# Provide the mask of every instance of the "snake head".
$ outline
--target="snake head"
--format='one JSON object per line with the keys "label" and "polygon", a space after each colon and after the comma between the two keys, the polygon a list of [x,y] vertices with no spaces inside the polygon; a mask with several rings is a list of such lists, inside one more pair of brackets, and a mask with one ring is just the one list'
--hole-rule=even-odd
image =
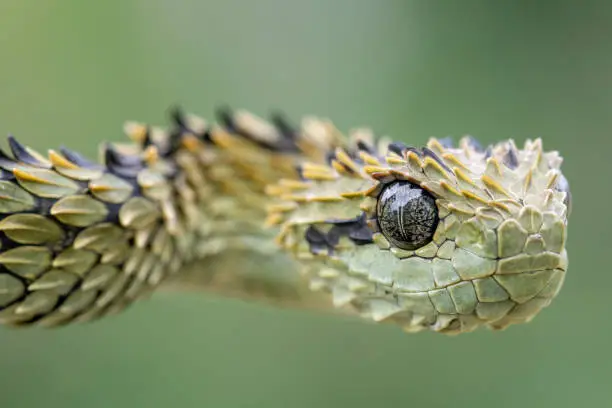
{"label": "snake head", "polygon": [[426,147],[414,148],[401,143],[375,142],[370,133],[361,130],[353,132],[347,144],[330,152],[327,165],[306,163],[301,166],[301,180],[283,180],[268,190],[278,200],[269,210],[269,223],[281,225],[278,242],[299,261],[312,289],[328,291],[337,307],[347,307],[372,320],[397,323],[407,331],[431,330],[451,334],[471,331],[482,326],[499,330],[516,323],[528,322],[557,295],[562,285],[567,267],[566,232],[570,200],[569,185],[560,170],[562,159],[557,152],[544,152],[540,139],[526,141],[520,150],[511,139],[482,149],[474,139],[465,136],[456,148],[447,140],[430,139]]}

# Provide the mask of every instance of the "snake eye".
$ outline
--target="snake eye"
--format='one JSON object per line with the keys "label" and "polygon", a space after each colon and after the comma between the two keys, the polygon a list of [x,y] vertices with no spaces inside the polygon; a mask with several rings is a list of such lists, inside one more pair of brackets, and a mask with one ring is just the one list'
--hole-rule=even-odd
{"label": "snake eye", "polygon": [[386,186],[379,196],[377,207],[377,216],[380,229],[386,238],[397,247],[407,250],[415,250],[425,245],[431,241],[439,221],[438,211],[435,199],[427,192],[418,186],[406,181],[397,181]]}

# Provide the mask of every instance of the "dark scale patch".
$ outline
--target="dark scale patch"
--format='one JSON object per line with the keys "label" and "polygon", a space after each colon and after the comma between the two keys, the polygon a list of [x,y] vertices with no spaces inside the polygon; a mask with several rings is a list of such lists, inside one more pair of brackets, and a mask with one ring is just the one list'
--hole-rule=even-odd
{"label": "dark scale patch", "polygon": [[139,172],[143,170],[145,166],[142,160],[139,156],[122,154],[111,145],[107,144],[104,150],[104,161],[109,172],[123,178],[136,178]]}
{"label": "dark scale patch", "polygon": [[402,157],[406,157],[409,152],[413,152],[419,156],[423,156],[422,150],[414,147],[413,146],[409,146],[402,142],[397,142],[397,141],[389,144],[387,148],[390,151]]}
{"label": "dark scale patch", "polygon": [[325,162],[329,165],[331,165],[332,161],[336,159],[336,157],[335,150],[331,150],[325,153]]}
{"label": "dark scale patch", "polygon": [[17,160],[30,165],[37,167],[50,168],[50,166],[41,162],[33,156],[28,152],[25,146],[20,143],[11,135],[9,135],[8,138],[9,145],[14,156]]}
{"label": "dark scale patch", "polygon": [[405,144],[401,142],[393,142],[388,145],[388,149],[394,153],[402,157],[406,157],[409,152],[413,152],[420,157],[429,157],[433,159],[442,167],[447,171],[451,173],[451,170],[437,154],[427,147],[417,148]]}
{"label": "dark scale patch", "polygon": [[483,152],[484,150],[481,143],[478,140],[471,136],[467,136],[466,139],[469,146],[473,149],[478,152]]}
{"label": "dark scale patch", "polygon": [[177,106],[170,110],[170,115],[172,122],[179,134],[186,133],[190,134],[201,140],[206,143],[211,144],[213,143],[210,133],[210,129],[208,126],[203,132],[201,131],[199,132],[189,127],[182,109]]}
{"label": "dark scale patch", "polygon": [[303,173],[303,169],[302,165],[299,165],[299,164],[295,166],[295,170],[299,179],[302,181],[306,181],[307,179],[305,178]]}
{"label": "dark scale patch", "polygon": [[57,247],[64,249],[72,245],[76,236],[80,232],[84,230],[84,227],[77,227],[64,224],[58,222],[64,231],[65,235],[63,240]]}
{"label": "dark scale patch", "polygon": [[[124,203],[114,204],[116,203],[103,203],[106,205],[108,212],[105,221],[106,222],[114,223],[115,224],[120,225],[119,218],[119,212]],[[134,194],[133,193],[132,197],[138,195]]]}
{"label": "dark scale patch", "polygon": [[[358,149],[352,148],[354,146],[343,146],[342,148],[344,152],[348,155],[351,160],[358,164],[363,165],[364,163],[362,159],[360,158]],[[332,147],[326,154],[326,162],[329,166],[334,159],[337,162],[345,168],[347,172],[354,173],[354,171],[345,165],[337,159],[336,152],[336,147]]]}
{"label": "dark scale patch", "polygon": [[15,176],[14,176],[13,172],[8,171],[4,169],[0,168],[0,180],[9,180],[7,181],[15,180]]}
{"label": "dark scale patch", "polygon": [[348,236],[355,244],[360,245],[368,244],[373,242],[372,232],[367,225],[366,213],[362,213],[361,215],[353,219],[345,220],[327,221],[329,223],[334,225],[328,233],[328,240],[335,242],[337,244],[341,236]]}
{"label": "dark scale patch", "polygon": [[409,148],[407,145],[402,142],[393,142],[388,145],[388,150],[402,157],[405,155]]}
{"label": "dark scale patch", "polygon": [[[328,165],[331,165],[333,161],[336,161],[346,172],[351,174],[355,174],[354,170],[349,167],[340,161],[336,158],[335,150],[327,151],[325,160]],[[361,162],[361,160],[354,157],[352,157],[352,155],[347,152],[352,159],[357,162]]]}
{"label": "dark scale patch", "polygon": [[340,241],[341,237],[347,237],[357,245],[363,245],[373,243],[372,232],[367,225],[365,212],[353,219],[343,220],[329,220],[325,223],[333,225],[327,234],[314,226],[308,227],[305,233],[305,240],[309,243],[310,251],[314,254],[331,254]]}
{"label": "dark scale patch", "polygon": [[4,151],[4,150],[0,149],[0,166],[4,169],[8,169],[13,168],[15,164],[17,164],[16,160]]}
{"label": "dark scale patch", "polygon": [[148,125],[145,130],[145,133],[143,139],[141,143],[141,146],[143,150],[151,146],[155,146],[155,144],[152,139],[151,136],[150,128]]}
{"label": "dark scale patch", "polygon": [[296,143],[295,137],[295,133],[286,131],[289,127],[288,123],[284,121],[282,122],[282,128],[279,128],[278,123],[273,122],[282,137],[273,143],[261,139],[245,130],[239,128],[236,124],[233,117],[233,113],[231,109],[227,107],[219,107],[216,113],[217,118],[226,130],[229,132],[243,137],[268,150],[281,153],[299,153],[300,150]]}
{"label": "dark scale patch", "polygon": [[36,204],[32,212],[38,214],[48,216],[50,213],[51,208],[59,199],[45,197],[35,196]]}
{"label": "dark scale patch", "polygon": [[440,166],[444,168],[447,172],[452,173],[451,169],[448,167],[440,157],[427,147],[423,147],[422,149],[423,155],[431,158],[435,160]]}
{"label": "dark scale patch", "polygon": [[377,155],[377,152],[375,148],[366,142],[362,140],[358,140],[357,142],[357,146],[358,150],[363,151],[371,155]]}
{"label": "dark scale patch", "polygon": [[519,166],[518,154],[514,145],[510,143],[508,143],[508,150],[504,156],[503,161],[506,166],[511,169],[515,169]]}
{"label": "dark scale patch", "polygon": [[449,149],[454,148],[455,146],[455,144],[453,138],[449,136],[437,140],[444,148]]}
{"label": "dark scale patch", "polygon": [[[22,246],[24,244],[20,244],[10,239],[4,232],[0,232],[0,242],[2,246],[2,252],[4,252],[17,247]],[[4,268],[3,266],[0,268]]]}
{"label": "dark scale patch", "polygon": [[62,146],[59,151],[71,162],[81,167],[88,169],[100,169],[104,167],[88,159],[81,154],[77,152],[73,151]]}
{"label": "dark scale patch", "polygon": [[316,254],[331,253],[333,246],[329,243],[327,239],[327,235],[314,226],[311,225],[306,229],[305,234],[305,238],[309,245],[311,253]]}
{"label": "dark scale patch", "polygon": [[270,121],[283,136],[285,138],[288,140],[291,140],[295,142],[298,138],[298,133],[294,126],[290,124],[286,117],[280,112],[275,112],[270,115]]}

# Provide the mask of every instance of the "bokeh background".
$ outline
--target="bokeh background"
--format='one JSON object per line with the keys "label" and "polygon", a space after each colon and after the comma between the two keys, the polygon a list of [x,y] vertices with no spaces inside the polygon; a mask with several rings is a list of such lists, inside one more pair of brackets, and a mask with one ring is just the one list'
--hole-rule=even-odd
{"label": "bokeh background", "polygon": [[122,140],[121,125],[126,118],[163,124],[167,107],[175,102],[208,117],[221,102],[263,113],[279,107],[296,119],[303,114],[319,114],[332,118],[342,130],[363,124],[413,144],[423,144],[428,137],[471,134],[487,142],[502,138],[544,137],[546,148],[561,150],[574,199],[569,238],[570,271],[561,296],[532,323],[497,333],[484,331],[457,337],[428,334],[407,335],[393,327],[382,327],[348,319],[305,312],[280,310],[199,294],[162,294],[129,309],[126,313],[97,323],[59,330],[0,330],[0,405],[7,407],[338,407],[409,406],[432,407],[539,407],[612,406],[611,317],[612,269],[611,176],[612,138],[612,3],[603,1],[497,2],[490,1],[258,0],[246,1],[148,0],[89,2],[81,0],[0,1],[0,133],[11,133],[40,150],[64,144],[94,157],[102,140]]}

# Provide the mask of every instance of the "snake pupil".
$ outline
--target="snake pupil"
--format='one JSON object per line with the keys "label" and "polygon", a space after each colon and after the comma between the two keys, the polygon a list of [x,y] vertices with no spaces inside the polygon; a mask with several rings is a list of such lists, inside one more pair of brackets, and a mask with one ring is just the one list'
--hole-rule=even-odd
{"label": "snake pupil", "polygon": [[438,211],[435,200],[430,194],[418,186],[406,181],[397,181],[390,184],[384,189],[379,197],[377,208],[377,216],[380,229],[386,238],[393,244],[401,249],[412,250],[418,249],[431,241],[439,221]]}

